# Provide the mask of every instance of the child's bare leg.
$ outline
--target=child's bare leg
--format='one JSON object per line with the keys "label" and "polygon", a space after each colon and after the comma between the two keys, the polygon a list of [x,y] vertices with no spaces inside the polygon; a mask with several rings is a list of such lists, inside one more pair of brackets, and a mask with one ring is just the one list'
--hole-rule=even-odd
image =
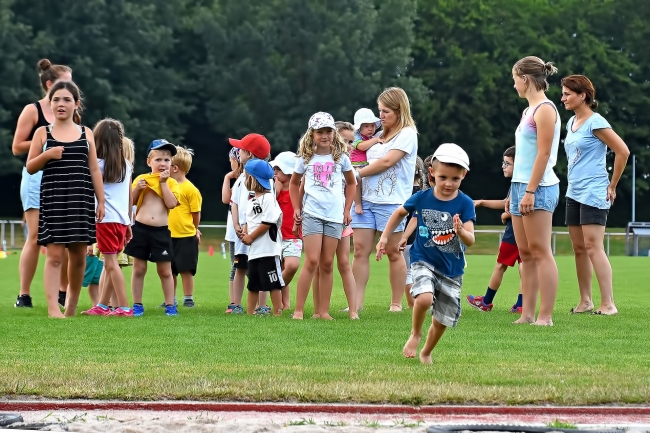
{"label": "child's bare leg", "polygon": [[107,306],[111,304],[112,297],[114,296],[114,292],[112,284],[108,276],[105,268],[104,268],[100,277],[100,281],[99,285],[100,289],[100,296],[99,303]]}
{"label": "child's bare leg", "polygon": [[61,312],[58,302],[58,298],[60,287],[60,280],[61,270],[63,263],[63,256],[66,246],[54,244],[48,244],[46,248],[46,259],[44,273],[44,286],[48,307],[48,313],[49,317],[58,318],[66,318]]}
{"label": "child's bare leg", "polygon": [[68,281],[69,279],[66,301],[65,315],[69,317],[75,315],[81,290],[85,269],[85,264],[87,245],[80,243],[76,243],[68,245]]}
{"label": "child's bare leg", "polygon": [[303,320],[304,308],[309,291],[315,272],[318,267],[323,236],[319,234],[313,235],[305,236],[303,241],[305,254],[305,260],[302,268],[300,272],[297,284],[296,305],[293,315],[294,319]]}
{"label": "child's bare leg", "polygon": [[259,292],[258,305],[259,307],[266,306],[267,306],[268,300],[269,292],[263,291],[265,292]]}
{"label": "child's bare leg", "polygon": [[281,316],[282,314],[283,306],[282,291],[280,290],[272,290],[270,293],[271,300],[273,308],[273,315],[276,316]]}
{"label": "child's bare leg", "polygon": [[357,179],[357,184],[355,190],[355,199],[354,197],[355,205],[355,213],[358,214],[363,214],[362,201],[362,181],[361,179]]}
{"label": "child's bare leg", "polygon": [[438,322],[435,318],[432,317],[432,323],[429,329],[428,334],[423,347],[420,353],[420,362],[427,364],[431,364],[432,362],[431,354],[447,327]]}
{"label": "child's bare leg", "polygon": [[184,296],[193,296],[194,286],[194,277],[191,272],[181,272],[180,274],[182,281]]}
{"label": "child's bare leg", "polygon": [[234,303],[234,286],[233,281],[229,281],[229,303],[232,304]]}
{"label": "child's bare leg", "polygon": [[293,279],[295,275],[298,270],[300,263],[300,257],[285,257],[283,261],[283,270],[282,274],[283,280],[286,285],[282,289],[282,293],[283,309],[290,309],[290,290],[289,285]]}
{"label": "child's bare leg", "polygon": [[416,296],[412,314],[412,328],[410,336],[403,349],[403,353],[406,358],[415,358],[422,336],[422,326],[425,320],[426,315],[430,308],[433,302],[433,293],[423,293]]}
{"label": "child's bare leg", "polygon": [[500,287],[502,283],[503,277],[508,267],[507,265],[497,262],[494,269],[489,282],[489,286],[492,290],[497,291]]}
{"label": "child's bare leg", "polygon": [[60,292],[67,292],[69,284],[69,263],[68,250],[64,249],[62,266],[60,276]]}
{"label": "child's bare leg", "polygon": [[89,298],[90,296],[91,303],[93,306],[97,305],[99,303],[100,293],[99,284],[89,284],[88,288]]}
{"label": "child's bare leg", "polygon": [[329,320],[333,319],[329,313],[333,282],[333,263],[335,254],[339,243],[339,239],[327,236],[323,236],[322,248],[319,265],[320,270],[319,279],[319,310],[317,310],[320,315],[320,319]]}
{"label": "child's bare leg", "polygon": [[250,291],[249,289],[247,299],[247,314],[252,315],[254,314],[257,304],[258,304],[260,292]]}
{"label": "child's bare leg", "polygon": [[146,274],[147,270],[147,261],[136,258],[134,258],[134,262],[132,274],[132,280],[131,285],[133,301],[134,304],[142,304],[143,288],[144,282],[144,278]]}
{"label": "child's bare leg", "polygon": [[118,262],[116,254],[104,254],[104,269],[108,278],[107,278],[111,283],[111,287],[117,299],[117,305],[112,305],[115,307],[128,307],[129,305],[126,290],[124,276]]}
{"label": "child's bare leg", "polygon": [[406,285],[405,286],[405,295],[407,302],[408,308],[411,309],[414,307],[415,302],[415,298],[412,296],[410,292],[413,285],[414,284],[408,284]]}
{"label": "child's bare leg", "polygon": [[176,292],[178,281],[177,275],[173,275],[172,273],[173,283],[174,298],[175,296],[176,298]]}
{"label": "child's bare leg", "polygon": [[165,302],[166,305],[174,305],[174,294],[173,279],[171,269],[171,262],[165,261],[167,262],[160,262],[156,263],[157,267],[157,271],[161,281],[163,294],[164,294]]}
{"label": "child's bare leg", "polygon": [[242,301],[244,290],[246,274],[246,269],[236,269],[235,273],[235,277],[233,281],[233,287],[234,297],[233,301],[235,305],[242,306]]}
{"label": "child's bare leg", "polygon": [[319,319],[320,317],[320,267],[317,267],[311,284],[312,290],[312,294],[314,310],[314,313],[311,318],[314,319]]}
{"label": "child's bare leg", "polygon": [[336,253],[338,270],[341,276],[343,287],[348,304],[348,311],[350,319],[354,320],[359,319],[357,303],[356,284],[350,262],[350,240],[348,235],[339,241]]}

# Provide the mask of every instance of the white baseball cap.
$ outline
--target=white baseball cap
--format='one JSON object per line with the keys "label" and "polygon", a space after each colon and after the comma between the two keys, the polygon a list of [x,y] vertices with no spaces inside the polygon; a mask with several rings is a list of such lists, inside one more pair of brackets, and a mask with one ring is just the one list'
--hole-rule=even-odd
{"label": "white baseball cap", "polygon": [[296,161],[296,153],[289,151],[279,153],[274,160],[270,161],[270,164],[273,168],[278,167],[284,174],[289,175],[293,174]]}
{"label": "white baseball cap", "polygon": [[444,143],[439,146],[436,150],[433,155],[433,159],[436,159],[441,162],[451,164],[456,164],[464,168],[469,171],[469,158],[467,154],[461,147],[456,144],[452,143]]}
{"label": "white baseball cap", "polygon": [[318,112],[311,116],[308,123],[308,127],[314,130],[325,128],[330,128],[336,130],[335,121],[331,114],[324,112]]}
{"label": "white baseball cap", "polygon": [[374,123],[378,129],[381,125],[381,120],[375,116],[371,109],[366,108],[362,108],[357,110],[354,116],[354,130],[358,131],[362,124],[367,123]]}

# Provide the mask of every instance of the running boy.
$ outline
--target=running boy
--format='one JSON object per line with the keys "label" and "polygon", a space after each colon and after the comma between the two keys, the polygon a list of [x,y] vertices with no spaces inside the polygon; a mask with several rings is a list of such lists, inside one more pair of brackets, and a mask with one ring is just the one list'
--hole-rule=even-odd
{"label": "running boy", "polygon": [[173,248],[171,236],[168,226],[168,216],[170,209],[174,209],[179,203],[179,187],[177,181],[170,177],[172,158],[177,152],[176,146],[163,139],[157,139],[150,144],[147,150],[147,164],[151,169],[151,173],[138,176],[133,182],[132,187],[133,203],[137,206],[135,222],[132,228],[133,237],[124,250],[125,254],[134,257],[134,263],[132,276],[133,316],[144,316],[144,309],[142,299],[144,280],[147,270],[147,260],[156,263],[158,274],[161,280],[165,303],[165,312],[169,317],[178,315],[174,300],[174,285],[171,266],[173,259]]}
{"label": "running boy", "polygon": [[455,144],[448,143],[440,145],[433,155],[430,173],[435,179],[435,187],[421,191],[411,197],[392,214],[377,244],[377,261],[384,255],[387,240],[386,233],[392,233],[409,213],[417,212],[417,232],[416,239],[410,251],[413,285],[410,292],[415,299],[412,316],[412,328],[410,336],[403,349],[404,357],[414,358],[421,340],[422,328],[427,310],[431,309],[432,321],[424,346],[419,356],[421,363],[432,363],[431,354],[446,328],[456,326],[461,313],[460,296],[464,270],[464,248],[475,243],[474,231],[475,211],[472,200],[458,189],[469,168],[469,159],[464,150]]}
{"label": "running boy", "polygon": [[176,180],[179,186],[179,205],[169,212],[169,228],[171,233],[174,255],[172,263],[172,273],[174,281],[174,293],[176,293],[177,277],[180,273],[182,281],[184,296],[183,306],[190,308],[195,306],[193,298],[194,284],[194,278],[197,268],[201,233],[198,228],[201,214],[202,198],[201,193],[186,177],[192,165],[193,150],[177,145],[177,154],[172,158],[171,177]]}
{"label": "running boy", "polygon": [[[490,312],[493,307],[493,299],[501,285],[505,273],[508,267],[514,267],[515,263],[519,262],[519,270],[521,274],[521,261],[516,243],[511,217],[507,212],[503,212],[501,216],[502,223],[506,224],[506,228],[500,244],[497,262],[490,280],[485,296],[479,296],[467,295],[467,302],[473,307],[481,311]],[[503,155],[502,167],[505,178],[512,178],[515,154],[515,146],[507,148]],[[503,211],[505,206],[505,199],[503,200],[478,200],[474,201],[475,207],[485,207]],[[516,303],[511,307],[510,312],[521,314],[522,310],[522,294],[521,287],[519,293]]]}

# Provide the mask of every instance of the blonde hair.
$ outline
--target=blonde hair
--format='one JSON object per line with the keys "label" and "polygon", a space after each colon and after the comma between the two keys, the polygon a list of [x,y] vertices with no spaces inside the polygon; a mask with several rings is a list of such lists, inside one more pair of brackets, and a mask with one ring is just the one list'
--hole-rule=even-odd
{"label": "blonde hair", "polygon": [[246,175],[244,184],[248,191],[253,191],[262,193],[267,191],[267,189],[262,186],[257,180],[255,177],[246,172]]}
{"label": "blonde hair", "polygon": [[337,131],[345,130],[349,130],[353,132],[354,132],[354,127],[351,122],[343,121],[336,121],[335,124]]}
{"label": "blonde hair", "polygon": [[[541,58],[534,56],[528,56],[517,61],[513,67],[514,72],[519,76],[523,78],[529,78],[535,86],[536,90],[547,91],[549,86],[547,81],[547,77],[556,73],[559,70],[554,66],[552,62],[544,62]],[[526,79],[526,91],[528,88],[529,84]]]}
{"label": "blonde hair", "polygon": [[192,163],[192,158],[194,154],[194,150],[181,146],[176,146],[177,152],[172,159],[172,165],[176,165],[183,173],[187,174],[190,170]]}
{"label": "blonde hair", "polygon": [[131,165],[132,166],[134,165],[135,153],[134,145],[133,141],[129,138],[127,137],[123,137],[122,140],[122,144],[123,156]]}
{"label": "blonde hair", "polygon": [[411,115],[409,99],[407,95],[403,89],[396,87],[392,87],[384,90],[379,96],[377,100],[380,103],[397,114],[397,124],[392,128],[384,127],[381,137],[384,139],[393,137],[404,128],[410,127],[417,131],[416,125]]}
{"label": "blonde hair", "polygon": [[[314,154],[315,143],[313,137],[314,129],[310,127],[300,139],[298,149],[297,156],[303,158],[306,164],[310,161]],[[331,154],[335,162],[338,163],[342,155],[347,153],[347,146],[340,135],[337,130],[333,129],[334,133],[333,141],[330,146],[331,150]]]}

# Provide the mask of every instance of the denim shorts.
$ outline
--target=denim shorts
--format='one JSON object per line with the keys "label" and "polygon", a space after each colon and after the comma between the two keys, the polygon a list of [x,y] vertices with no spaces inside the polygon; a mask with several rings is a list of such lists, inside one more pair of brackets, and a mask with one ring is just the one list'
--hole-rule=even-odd
{"label": "denim shorts", "polygon": [[[539,186],[535,191],[534,210],[543,210],[553,213],[558,204],[559,198],[559,183],[551,186]],[[510,190],[510,213],[514,216],[523,216],[520,212],[520,204],[526,193],[527,183],[512,182]]]}
{"label": "denim shorts", "polygon": [[304,213],[302,221],[302,230],[303,238],[312,235],[317,235],[315,234],[326,236],[340,240],[343,229],[343,224],[329,221]]}
{"label": "denim shorts", "polygon": [[[363,200],[362,205],[363,213],[361,214],[352,213],[352,220],[351,227],[354,229],[373,229],[382,232],[384,231],[389,219],[393,213],[401,204],[378,204]],[[405,219],[403,219],[394,232],[396,233],[405,231]]]}
{"label": "denim shorts", "polygon": [[40,188],[42,176],[42,170],[32,175],[27,172],[26,167],[23,167],[20,189],[20,195],[23,207],[23,211],[40,208]]}

